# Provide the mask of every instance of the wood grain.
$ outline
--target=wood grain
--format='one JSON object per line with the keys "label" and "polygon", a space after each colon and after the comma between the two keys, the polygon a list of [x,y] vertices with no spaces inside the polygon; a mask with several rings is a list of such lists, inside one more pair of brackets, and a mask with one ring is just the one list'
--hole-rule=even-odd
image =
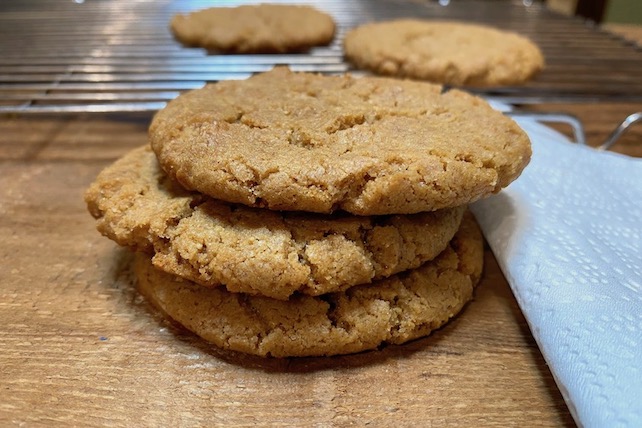
{"label": "wood grain", "polygon": [[[389,346],[377,351],[333,358],[263,359],[217,350],[186,331],[164,320],[135,292],[129,268],[130,254],[98,234],[82,200],[84,190],[103,167],[134,147],[145,144],[149,115],[66,115],[68,116],[0,117],[0,357],[0,426],[181,426],[210,425],[240,426],[257,425],[305,426],[573,426],[572,419],[491,251],[485,250],[485,273],[474,300],[448,325],[427,338],[401,346]],[[642,109],[642,104],[542,104],[523,108],[544,111],[567,111],[583,119],[590,145],[599,145],[626,115]],[[642,130],[639,125],[626,134],[613,150],[642,158]]]}
{"label": "wood grain", "polygon": [[353,426],[398,424],[402,426],[519,426],[525,423],[546,426],[572,425],[572,420],[490,250],[486,252],[486,272],[474,300],[458,318],[431,336],[405,345],[345,357],[268,360],[219,351],[164,320],[135,293],[129,269],[130,254],[98,234],[82,200],[83,191],[101,169],[132,148],[146,143],[147,116],[5,117],[0,123],[0,258],[3,267],[0,271],[0,425],[38,426],[63,425],[89,426],[232,425]]}

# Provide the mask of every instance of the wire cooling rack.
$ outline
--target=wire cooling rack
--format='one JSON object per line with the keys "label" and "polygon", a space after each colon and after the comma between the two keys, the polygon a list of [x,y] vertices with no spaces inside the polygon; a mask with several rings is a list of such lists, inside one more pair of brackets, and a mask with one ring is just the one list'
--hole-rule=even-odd
{"label": "wire cooling rack", "polygon": [[[564,101],[642,101],[642,49],[582,21],[555,14],[536,1],[466,0],[439,1],[401,0],[363,0],[297,1],[313,5],[331,14],[337,23],[338,31],[333,44],[300,54],[278,55],[211,55],[203,49],[185,48],[173,39],[167,27],[172,14],[212,6],[212,1],[134,0],[3,0],[0,5],[0,112],[12,113],[116,112],[156,111],[182,91],[200,87],[209,82],[227,79],[242,79],[277,65],[289,65],[293,70],[327,73],[355,72],[344,59],[341,44],[347,30],[364,22],[403,17],[463,20],[489,24],[526,35],[540,46],[546,58],[546,69],[530,84],[476,92],[509,103],[530,103]],[[215,5],[234,5],[240,2],[220,1]]]}

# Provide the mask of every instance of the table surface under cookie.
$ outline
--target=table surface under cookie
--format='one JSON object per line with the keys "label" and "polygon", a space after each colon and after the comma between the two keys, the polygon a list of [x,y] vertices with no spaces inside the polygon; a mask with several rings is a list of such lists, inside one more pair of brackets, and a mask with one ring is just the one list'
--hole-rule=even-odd
{"label": "table surface under cookie", "polygon": [[[384,426],[561,426],[574,424],[491,251],[485,250],[485,273],[474,300],[452,323],[430,336],[403,346],[391,346],[378,351],[343,357],[267,360],[224,353],[208,346],[190,334],[162,321],[134,292],[127,271],[128,254],[98,234],[81,198],[84,190],[102,168],[132,148],[145,144],[149,114],[7,116],[0,118],[0,382],[0,425],[38,426],[65,425],[149,426],[238,425],[338,426],[361,425]],[[613,102],[597,104],[539,104],[528,107],[537,110],[566,110],[579,116],[585,123],[590,144],[602,142],[620,119],[642,107],[639,102]],[[642,157],[642,131],[632,128],[613,150]]]}

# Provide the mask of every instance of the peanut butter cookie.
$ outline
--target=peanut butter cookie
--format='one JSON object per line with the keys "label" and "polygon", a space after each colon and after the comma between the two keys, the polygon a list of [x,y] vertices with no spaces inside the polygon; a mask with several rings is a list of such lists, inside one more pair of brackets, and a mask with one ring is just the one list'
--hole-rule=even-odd
{"label": "peanut butter cookie", "polygon": [[242,81],[223,81],[181,95],[155,115],[149,130],[150,143],[164,170],[184,186],[225,201],[276,210],[294,210],[327,213],[341,209],[358,215],[406,214],[464,205],[498,191],[517,178],[530,159],[531,151],[529,139],[514,121],[495,110],[482,99],[458,90],[442,91],[442,87],[427,83],[375,77],[328,76],[291,72],[286,68],[278,68]]}
{"label": "peanut butter cookie", "polygon": [[528,39],[518,34],[479,25],[460,22],[446,22],[403,19],[399,20],[366,24],[349,31],[344,40],[344,49],[346,57],[360,67],[379,74],[420,79],[457,86],[475,86],[479,87],[512,85],[525,83],[544,67],[544,59],[538,47]]}
{"label": "peanut butter cookie", "polygon": [[446,247],[458,228],[464,211],[463,207],[410,215],[359,217],[344,214],[329,215],[289,212],[281,213],[225,203],[183,189],[161,170],[153,153],[146,147],[132,151],[100,174],[86,193],[86,200],[100,232],[122,245],[154,254],[153,262],[156,267],[206,286],[224,285],[228,291],[286,299],[295,292],[312,295],[338,291],[416,267],[435,257]]}
{"label": "peanut butter cookie", "polygon": [[331,16],[309,6],[269,4],[259,4],[234,7],[216,7],[197,11],[184,15],[175,15],[171,21],[170,28],[175,37],[185,45],[202,47],[210,50],[227,53],[280,53],[302,51],[314,46],[329,44],[333,38],[336,27]]}
{"label": "peanut butter cookie", "polygon": [[227,292],[220,288],[206,288],[155,269],[146,255],[137,256],[135,267],[139,290],[152,302],[172,318],[206,340],[222,348],[263,356],[285,357],[292,356],[316,356],[352,353],[376,348],[383,343],[400,344],[426,335],[441,326],[460,311],[473,294],[473,289],[480,277],[483,263],[483,247],[481,234],[472,217],[468,216],[448,247],[436,259],[417,268],[371,284],[353,287],[342,293],[335,293],[318,297],[296,296],[287,301]]}

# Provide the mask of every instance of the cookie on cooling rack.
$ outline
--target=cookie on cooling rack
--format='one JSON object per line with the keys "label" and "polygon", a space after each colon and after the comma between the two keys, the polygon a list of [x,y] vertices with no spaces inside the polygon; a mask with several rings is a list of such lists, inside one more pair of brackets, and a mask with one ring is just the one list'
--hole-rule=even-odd
{"label": "cookie on cooling rack", "polygon": [[414,268],[435,257],[446,247],[460,225],[464,207],[403,216],[359,217],[342,214],[332,216],[306,213],[275,212],[228,204],[183,189],[164,174],[151,150],[145,147],[134,150],[100,173],[85,195],[91,214],[98,219],[97,228],[105,235],[121,244],[154,254],[153,262],[156,267],[207,286],[224,285],[228,291],[286,299],[295,292],[312,295],[334,292]]}
{"label": "cookie on cooling rack", "polygon": [[205,288],[155,269],[147,256],[139,254],[134,264],[139,290],[154,304],[176,321],[206,340],[222,348],[263,356],[285,357],[294,356],[316,356],[352,353],[375,348],[383,343],[400,344],[426,335],[441,326],[460,311],[466,302],[472,298],[474,287],[480,278],[483,261],[483,248],[481,234],[472,216],[466,216],[459,230],[448,247],[435,259],[414,270],[405,272],[373,284],[353,287],[344,292],[325,295],[321,297],[297,296],[285,301],[228,292],[220,288]]}
{"label": "cookie on cooling rack", "polygon": [[480,25],[460,22],[404,19],[366,24],[349,31],[344,40],[344,49],[346,57],[357,66],[379,74],[420,79],[457,86],[500,86],[520,84],[529,80],[544,67],[544,59],[538,47],[527,38],[514,33]]}
{"label": "cookie on cooling rack", "polygon": [[291,72],[286,68],[277,68],[242,81],[222,81],[181,95],[155,115],[149,130],[150,143],[163,169],[185,187],[225,201],[276,210],[294,210],[327,213],[341,209],[358,215],[406,214],[464,205],[498,191],[516,178],[529,161],[531,152],[529,139],[516,123],[491,107],[482,99],[457,90],[443,92],[441,86],[426,83],[374,77],[328,76]]}
{"label": "cookie on cooling rack", "polygon": [[231,7],[217,7],[200,10],[185,15],[179,14],[174,16],[170,25],[171,31],[180,42],[188,46],[195,46],[226,53],[280,53],[302,51],[314,46],[328,45],[334,37],[335,25],[332,17],[310,6],[266,4]]}

